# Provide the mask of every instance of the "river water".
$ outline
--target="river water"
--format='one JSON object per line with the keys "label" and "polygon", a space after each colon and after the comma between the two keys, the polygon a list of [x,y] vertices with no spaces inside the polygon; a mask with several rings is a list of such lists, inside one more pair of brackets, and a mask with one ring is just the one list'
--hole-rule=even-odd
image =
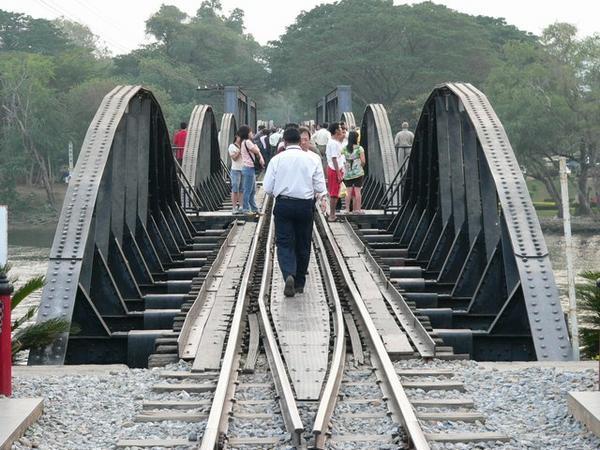
{"label": "river water", "polygon": [[[44,229],[26,230],[9,230],[9,258],[12,268],[10,273],[11,277],[18,276],[18,281],[14,284],[18,287],[29,278],[36,275],[46,275],[47,261],[54,234],[54,227],[49,227]],[[576,273],[586,270],[593,270],[600,271],[600,234],[575,234],[573,238],[574,254],[574,265]],[[561,293],[561,302],[565,312],[568,304],[566,264],[564,238],[562,235],[547,233],[545,237],[558,286]],[[30,306],[39,303],[41,291],[35,293],[26,301],[21,304],[13,313],[13,318],[22,316]]]}

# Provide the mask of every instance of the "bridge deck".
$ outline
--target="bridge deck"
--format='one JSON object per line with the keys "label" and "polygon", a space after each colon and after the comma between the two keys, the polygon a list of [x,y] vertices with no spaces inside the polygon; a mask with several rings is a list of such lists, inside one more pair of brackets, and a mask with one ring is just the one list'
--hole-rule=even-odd
{"label": "bridge deck", "polygon": [[400,328],[389,311],[384,296],[380,290],[380,285],[374,280],[366,263],[361,257],[360,253],[361,249],[356,246],[344,224],[334,222],[329,225],[360,293],[372,317],[388,353],[392,356],[411,355],[414,351],[406,335]]}
{"label": "bridge deck", "polygon": [[298,294],[292,298],[286,298],[283,294],[284,282],[275,254],[273,276],[271,290],[271,312],[280,347],[288,368],[288,372],[298,400],[318,400],[327,370],[330,334],[329,311],[322,279],[313,249],[311,255],[304,293]]}

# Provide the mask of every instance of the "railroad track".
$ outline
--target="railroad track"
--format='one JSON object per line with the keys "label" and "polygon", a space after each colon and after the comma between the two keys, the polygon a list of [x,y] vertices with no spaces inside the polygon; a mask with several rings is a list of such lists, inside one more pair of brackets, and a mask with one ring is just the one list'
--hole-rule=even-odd
{"label": "railroad track", "polygon": [[[423,367],[422,362],[431,360],[433,356],[451,359],[455,356],[449,347],[435,345],[440,342],[431,329],[427,331],[411,307],[383,274],[368,246],[364,245],[350,224],[333,224],[330,228],[321,216],[320,229],[327,237],[332,255],[330,260],[337,268],[347,288],[348,300],[361,332],[370,356],[371,370],[380,384],[386,400],[389,414],[394,423],[402,426],[397,435],[412,448],[427,449],[450,443],[506,442],[511,439],[502,433],[488,431],[484,426],[486,417],[474,410],[474,401],[463,394],[468,390],[454,373],[445,369]],[[409,341],[419,360],[392,361],[383,341],[381,331],[372,315],[373,306],[368,305],[369,300],[378,297],[367,294],[360,286],[366,284],[362,274],[366,271],[372,274],[380,293],[388,300],[388,305]],[[383,411],[350,415],[351,418],[372,420],[379,424],[384,420]],[[353,345],[354,359],[360,363],[363,352],[359,339],[355,337]],[[367,448],[378,448],[373,444],[382,438],[379,434],[363,436]],[[381,406],[381,401],[375,397],[368,399],[357,399],[348,403],[360,404],[364,402],[376,407]],[[390,441],[380,445],[392,444],[400,445],[392,434]],[[373,429],[372,424],[367,422],[360,428]],[[362,376],[367,379],[372,378],[366,374]]]}
{"label": "railroad track", "polygon": [[[466,387],[453,379],[449,371],[407,367],[411,360],[402,361],[401,367],[391,359],[453,357],[451,349],[445,347],[388,280],[374,257],[348,224],[327,224],[319,213],[313,236],[313,253],[305,292],[292,299],[283,299],[274,243],[274,224],[271,219],[269,202],[265,200],[259,221],[233,225],[205,279],[196,300],[189,310],[178,338],[179,356],[193,361],[160,373],[161,380],[153,389],[157,399],[144,401],[137,422],[175,421],[194,424],[194,432],[185,437],[123,439],[116,445],[122,448],[145,447],[214,449],[219,448],[413,448],[426,449],[436,442],[467,442],[506,440],[506,435],[474,431],[474,427],[483,423],[485,418],[472,410],[474,402],[460,394]],[[469,424],[464,432],[440,433],[436,423]],[[353,352],[345,352],[348,341]]]}

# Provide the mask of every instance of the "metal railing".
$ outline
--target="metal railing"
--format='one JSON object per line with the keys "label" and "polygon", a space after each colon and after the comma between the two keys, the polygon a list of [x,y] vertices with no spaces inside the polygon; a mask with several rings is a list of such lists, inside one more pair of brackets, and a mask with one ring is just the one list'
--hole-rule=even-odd
{"label": "metal railing", "polygon": [[407,166],[410,158],[408,155],[404,160],[393,179],[386,189],[383,195],[383,199],[381,204],[385,214],[390,211],[399,211],[402,201],[402,190],[406,182]]}
{"label": "metal railing", "polygon": [[174,159],[175,164],[180,187],[180,195],[182,208],[186,212],[193,212],[197,213],[202,210],[206,209],[206,204],[200,197],[183,171],[178,161]]}

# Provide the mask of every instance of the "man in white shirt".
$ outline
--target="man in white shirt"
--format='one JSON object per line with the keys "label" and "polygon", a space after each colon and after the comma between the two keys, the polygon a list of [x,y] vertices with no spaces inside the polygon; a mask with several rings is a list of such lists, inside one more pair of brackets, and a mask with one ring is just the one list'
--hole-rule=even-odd
{"label": "man in white shirt", "polygon": [[395,146],[397,155],[397,160],[399,165],[402,165],[407,157],[409,157],[414,139],[414,134],[408,129],[409,125],[408,122],[402,122],[402,130],[395,135],[394,142]]}
{"label": "man in white shirt", "polygon": [[329,123],[322,123],[318,131],[316,131],[313,137],[314,142],[322,155],[324,156],[327,143],[332,136],[328,130]]}
{"label": "man in white shirt", "polygon": [[272,128],[271,133],[269,136],[269,143],[270,147],[271,155],[275,155],[277,152],[277,148],[279,144],[282,135],[280,129],[278,129]]}
{"label": "man in white shirt", "polygon": [[287,128],[282,135],[286,146],[286,150],[273,157],[266,171],[263,183],[263,187],[266,193],[276,198],[276,202],[273,212],[275,223],[275,233],[278,261],[285,281],[284,296],[290,297],[303,292],[310,255],[314,214],[315,197],[321,195],[325,192],[325,182],[322,168],[318,160],[300,148],[300,131],[296,128]]}
{"label": "man in white shirt", "polygon": [[329,131],[331,135],[326,148],[327,166],[327,182],[330,199],[330,212],[328,221],[336,221],[336,208],[339,197],[340,186],[343,179],[344,159],[342,152],[342,142],[345,137],[345,133],[339,122],[334,122],[329,125]]}

